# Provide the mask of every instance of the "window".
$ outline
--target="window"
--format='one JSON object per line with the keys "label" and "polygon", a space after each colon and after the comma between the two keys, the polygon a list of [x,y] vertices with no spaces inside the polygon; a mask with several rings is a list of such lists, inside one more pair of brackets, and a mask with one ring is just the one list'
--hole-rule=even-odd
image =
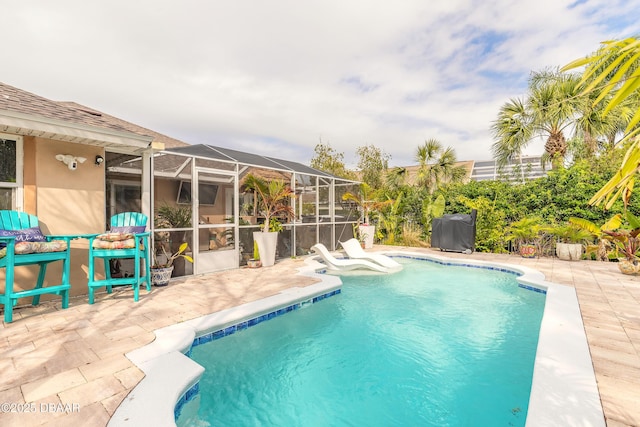
{"label": "window", "polygon": [[12,135],[0,134],[0,209],[17,210],[22,210],[22,168],[23,154],[22,137]]}
{"label": "window", "polygon": [[138,182],[119,180],[108,180],[107,185],[107,200],[109,201],[107,211],[107,219],[111,218],[111,216],[124,212],[141,212],[141,184]]}
{"label": "window", "polygon": [[[211,206],[215,205],[218,189],[218,185],[214,184],[199,183],[198,188],[199,204],[203,206]],[[177,204],[192,204],[191,189],[191,181],[181,181],[179,187],[177,199]]]}

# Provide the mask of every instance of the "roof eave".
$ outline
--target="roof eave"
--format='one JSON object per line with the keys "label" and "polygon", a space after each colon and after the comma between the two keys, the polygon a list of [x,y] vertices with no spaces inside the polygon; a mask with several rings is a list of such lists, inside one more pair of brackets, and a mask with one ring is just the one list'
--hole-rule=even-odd
{"label": "roof eave", "polygon": [[32,136],[77,143],[102,146],[107,148],[138,152],[145,150],[151,146],[154,137],[139,135],[134,133],[87,125],[7,110],[0,110],[0,132],[16,134],[26,136]]}

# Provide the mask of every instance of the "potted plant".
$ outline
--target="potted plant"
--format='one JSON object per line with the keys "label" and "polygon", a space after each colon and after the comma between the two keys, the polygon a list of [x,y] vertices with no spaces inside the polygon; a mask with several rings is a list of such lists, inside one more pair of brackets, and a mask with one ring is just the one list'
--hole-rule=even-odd
{"label": "potted plant", "polygon": [[616,248],[624,254],[624,258],[619,259],[618,267],[623,274],[636,274],[640,272],[640,267],[639,258],[637,254],[640,247],[640,220],[628,211],[626,211],[626,218],[630,228],[628,229],[602,230],[606,237],[613,242]]}
{"label": "potted plant", "polygon": [[156,286],[166,286],[169,282],[174,268],[173,263],[177,258],[182,258],[189,262],[193,262],[193,258],[191,256],[184,254],[188,246],[187,242],[183,242],[179,247],[177,251],[172,253],[168,252],[163,244],[159,245],[154,252],[153,260],[153,264],[151,267],[151,275],[152,283]]}
{"label": "potted plant", "polygon": [[556,254],[559,259],[573,261],[581,260],[583,249],[583,242],[587,241],[593,237],[592,233],[584,229],[570,223],[569,224],[561,225],[552,228],[551,233],[559,239],[556,243]]}
{"label": "potted plant", "polygon": [[353,235],[355,239],[357,239],[363,249],[365,249],[365,243],[366,235],[363,234],[360,229],[357,223],[352,225],[353,231]]}
{"label": "potted plant", "polygon": [[569,223],[575,226],[583,229],[589,232],[593,237],[597,238],[597,245],[587,245],[586,251],[587,255],[594,253],[596,254],[596,259],[603,261],[609,261],[609,253],[611,246],[611,236],[608,236],[603,230],[607,230],[611,231],[616,230],[621,226],[623,219],[621,214],[616,214],[600,226],[586,219],[573,217],[569,218]]}
{"label": "potted plant", "polygon": [[375,200],[374,190],[366,183],[361,183],[359,194],[354,194],[350,192],[343,193],[342,201],[349,201],[354,203],[360,208],[361,214],[358,224],[358,236],[359,240],[364,241],[364,248],[368,249],[373,247],[373,243],[376,230],[374,225],[370,222],[370,213],[374,212],[385,206],[394,202],[394,200],[389,200],[382,202]]}
{"label": "potted plant", "polygon": [[292,189],[283,179],[268,180],[250,173],[245,178],[243,185],[243,189],[255,191],[255,199],[256,207],[260,215],[264,216],[264,223],[262,227],[262,231],[257,231],[253,233],[254,241],[257,242],[259,256],[262,266],[266,267],[274,265],[275,260],[278,232],[282,230],[282,226],[277,216],[283,216],[287,218],[292,218],[294,214],[293,209],[289,202],[294,196]]}
{"label": "potted plant", "polygon": [[254,238],[253,247],[254,245],[253,252],[253,257],[247,260],[247,266],[250,268],[258,268],[262,266],[260,259],[259,251],[257,242]]}
{"label": "potted plant", "polygon": [[[192,205],[170,205],[166,203],[157,208],[154,219],[155,229],[173,229],[188,228],[192,226]],[[156,251],[161,250],[156,246],[163,245],[163,249],[172,254],[179,252],[180,248],[185,241],[186,231],[169,231],[165,232],[155,232],[154,236],[156,248]],[[181,258],[176,260],[174,267],[175,275],[180,276],[184,275],[185,268],[184,259]],[[168,246],[165,249],[164,245]]]}
{"label": "potted plant", "polygon": [[514,241],[518,249],[521,256],[525,258],[534,258],[538,253],[536,243],[539,235],[545,228],[542,224],[542,219],[538,217],[525,217],[512,223],[508,228],[507,241]]}

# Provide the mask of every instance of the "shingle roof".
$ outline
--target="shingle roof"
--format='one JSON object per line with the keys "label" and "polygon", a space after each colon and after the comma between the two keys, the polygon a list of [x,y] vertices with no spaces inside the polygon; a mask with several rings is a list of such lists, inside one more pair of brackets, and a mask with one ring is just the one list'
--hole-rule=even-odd
{"label": "shingle roof", "polygon": [[74,102],[56,102],[59,104],[73,109],[81,113],[99,117],[103,122],[108,123],[114,126],[117,126],[130,132],[153,137],[155,141],[164,143],[166,148],[180,147],[190,145],[182,141],[132,123],[126,121],[110,115],[82,105]]}
{"label": "shingle roof", "polygon": [[[150,137],[155,141],[164,143],[166,148],[182,147],[189,144],[176,139],[74,102],[60,102],[51,100],[0,82],[0,112],[5,111],[7,115],[21,114],[29,118],[37,118],[37,120],[55,120],[59,127],[42,129],[38,124],[32,132],[28,130],[31,123],[15,122],[0,123],[0,130],[10,131],[18,133],[86,143],[97,143],[101,145],[110,146],[108,142],[102,145],[100,136],[84,137],[85,134],[63,130],[64,124],[92,127],[108,132],[120,132],[134,139],[139,138],[143,140]],[[140,146],[134,142],[134,146]]]}
{"label": "shingle roof", "polygon": [[4,83],[0,82],[0,110],[5,110],[18,112],[30,115],[71,122],[79,124],[87,125],[111,129],[121,131],[127,131],[127,129],[114,123],[110,123],[106,121],[99,116],[85,113],[61,103],[50,100],[34,94],[11,86]]}

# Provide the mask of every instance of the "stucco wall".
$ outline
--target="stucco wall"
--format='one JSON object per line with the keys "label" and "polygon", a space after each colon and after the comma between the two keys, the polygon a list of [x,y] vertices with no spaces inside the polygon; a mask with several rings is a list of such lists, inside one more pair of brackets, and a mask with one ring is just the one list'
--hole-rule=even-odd
{"label": "stucco wall", "polygon": [[[104,165],[96,166],[94,160],[96,155],[104,155],[104,150],[99,147],[36,138],[25,137],[24,144],[25,212],[37,215],[44,234],[76,234],[99,233],[105,231],[105,174]],[[87,295],[87,262],[88,246],[86,240],[77,240],[72,242],[71,267],[71,296]],[[34,287],[38,269],[31,267],[21,267],[16,270],[15,289],[29,289]],[[69,154],[88,159],[73,171],[54,157],[58,154]],[[61,279],[61,263],[57,262],[50,265],[47,270],[45,285],[59,284]],[[60,300],[59,296],[43,295],[41,300]],[[4,268],[0,273],[0,287],[4,288]],[[22,299],[19,304],[29,304],[31,299]]]}

